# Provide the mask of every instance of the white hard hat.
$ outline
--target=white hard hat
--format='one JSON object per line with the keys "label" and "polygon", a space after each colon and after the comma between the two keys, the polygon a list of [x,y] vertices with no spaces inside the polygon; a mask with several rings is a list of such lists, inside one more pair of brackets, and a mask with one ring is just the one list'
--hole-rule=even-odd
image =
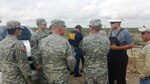
{"label": "white hard hat", "polygon": [[122,18],[117,15],[113,15],[109,21],[110,23],[113,22],[122,22],[124,20]]}
{"label": "white hard hat", "polygon": [[113,20],[109,20],[109,22],[122,22],[122,20],[120,19],[111,19]]}

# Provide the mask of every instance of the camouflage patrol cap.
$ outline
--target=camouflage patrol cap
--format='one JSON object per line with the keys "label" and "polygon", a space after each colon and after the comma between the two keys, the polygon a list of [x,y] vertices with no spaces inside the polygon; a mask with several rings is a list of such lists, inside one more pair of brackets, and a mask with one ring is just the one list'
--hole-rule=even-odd
{"label": "camouflage patrol cap", "polygon": [[59,19],[54,19],[56,20],[52,20],[51,23],[51,27],[58,26],[62,26],[66,27],[66,26],[64,21]]}
{"label": "camouflage patrol cap", "polygon": [[17,21],[11,20],[13,21],[9,21],[5,24],[7,25],[7,29],[10,29],[21,28],[21,23],[18,21]]}
{"label": "camouflage patrol cap", "polygon": [[94,19],[90,20],[90,26],[94,27],[101,26],[102,26],[101,21],[100,19]]}
{"label": "camouflage patrol cap", "polygon": [[36,19],[36,24],[39,25],[43,24],[47,24],[48,23],[44,20],[46,19],[41,18],[37,18],[39,19]]}

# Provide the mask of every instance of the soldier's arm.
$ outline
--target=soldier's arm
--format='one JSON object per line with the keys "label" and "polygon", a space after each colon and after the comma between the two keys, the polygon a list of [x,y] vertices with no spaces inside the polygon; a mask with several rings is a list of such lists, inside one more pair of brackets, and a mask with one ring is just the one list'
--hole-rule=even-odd
{"label": "soldier's arm", "polygon": [[40,44],[41,46],[41,42],[40,40],[37,51],[36,56],[38,58],[36,62],[36,66],[35,64],[37,70],[40,70],[41,68],[42,60],[41,53]]}
{"label": "soldier's arm", "polygon": [[31,49],[31,53],[33,57],[35,64],[38,64],[38,50],[37,52],[38,45],[38,41],[36,36],[34,35],[32,35],[29,41],[30,43]]}
{"label": "soldier's arm", "polygon": [[33,34],[29,40],[31,48],[32,46],[33,48],[36,42],[36,38]]}
{"label": "soldier's arm", "polygon": [[72,48],[71,50],[71,47],[69,43],[67,42],[66,44],[67,48],[66,52],[67,50],[66,54],[66,58],[68,67],[71,71],[73,71],[75,64],[76,61],[74,56],[73,53],[74,52]]}
{"label": "soldier's arm", "polygon": [[79,47],[81,50],[82,55],[85,55],[85,53],[83,49],[83,41],[81,41]]}
{"label": "soldier's arm", "polygon": [[31,79],[30,75],[31,77],[31,69],[28,62],[27,54],[25,46],[24,47],[23,43],[20,43],[17,45],[17,49],[15,55],[16,53],[16,62],[18,66],[18,67],[22,73],[24,77],[26,80],[30,80]]}
{"label": "soldier's arm", "polygon": [[105,75],[103,76],[108,76],[105,74],[108,74],[107,65],[108,65],[107,62],[107,56],[110,48],[109,43],[108,44],[105,40],[105,43],[100,43],[100,48],[99,46],[100,51],[96,52],[99,53],[101,55],[101,59],[100,57],[101,62],[102,63],[100,63],[102,67],[101,72],[101,74]]}

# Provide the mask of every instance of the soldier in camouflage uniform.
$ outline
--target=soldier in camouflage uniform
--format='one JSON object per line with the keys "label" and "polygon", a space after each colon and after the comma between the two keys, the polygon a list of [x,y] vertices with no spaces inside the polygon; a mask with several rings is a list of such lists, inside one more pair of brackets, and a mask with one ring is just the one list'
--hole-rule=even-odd
{"label": "soldier in camouflage uniform", "polygon": [[40,40],[43,38],[47,37],[49,34],[48,30],[47,32],[46,29],[46,24],[47,24],[45,20],[46,19],[40,18],[36,20],[36,23],[38,27],[38,30],[36,31],[35,32],[31,37],[30,43],[31,47],[31,52],[33,57],[34,56],[35,61],[38,65],[40,62],[40,57],[37,57],[40,55],[37,55],[38,51],[37,52],[38,48],[38,45]]}
{"label": "soldier in camouflage uniform", "polygon": [[19,36],[20,38],[21,32],[21,26],[20,22],[16,21],[10,21],[8,22],[7,23],[7,28],[8,28],[7,30],[9,35],[4,39],[0,42],[0,57],[1,55],[0,59],[2,67],[2,84],[26,84],[28,83],[26,82],[31,80],[30,74],[31,76],[31,70],[29,65],[27,56],[26,49],[23,43],[18,40]]}
{"label": "soldier in camouflage uniform", "polygon": [[68,69],[73,70],[75,65],[75,59],[73,55],[71,47],[68,41],[66,40],[62,37],[60,36],[63,36],[65,31],[65,22],[61,20],[54,20],[51,22],[52,34],[45,38],[41,40],[40,44],[39,45],[39,50],[42,57],[42,68],[48,80],[49,84],[68,84],[69,71],[70,70]]}
{"label": "soldier in camouflage uniform", "polygon": [[90,33],[90,35],[89,35],[83,39],[83,50],[85,53],[85,66],[84,70],[85,76],[85,84],[106,84],[108,75],[107,64],[107,56],[109,49],[109,44],[108,39],[104,38],[106,37],[100,36],[99,31],[100,30],[102,25],[101,24],[101,20],[99,19],[94,19],[90,21],[89,29]]}
{"label": "soldier in camouflage uniform", "polygon": [[41,57],[42,56],[38,55],[38,45],[40,40],[46,37],[50,34],[49,31],[46,31],[46,27],[47,21],[46,23],[45,19],[41,18],[38,18],[36,21],[37,27],[38,25],[38,30],[32,35],[30,40],[31,52],[32,56],[33,56],[36,68],[38,71],[39,78],[38,76],[39,80],[40,78],[40,83],[43,84],[47,84],[46,81],[46,80],[42,71],[41,66]]}

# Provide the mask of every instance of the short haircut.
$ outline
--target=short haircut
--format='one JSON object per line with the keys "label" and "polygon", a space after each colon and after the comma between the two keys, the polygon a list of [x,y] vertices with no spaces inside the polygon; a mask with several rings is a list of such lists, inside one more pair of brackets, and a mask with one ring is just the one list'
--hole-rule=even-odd
{"label": "short haircut", "polygon": [[16,29],[19,29],[20,31],[20,28],[15,28],[13,29],[7,29],[8,34],[13,35],[15,33]]}

